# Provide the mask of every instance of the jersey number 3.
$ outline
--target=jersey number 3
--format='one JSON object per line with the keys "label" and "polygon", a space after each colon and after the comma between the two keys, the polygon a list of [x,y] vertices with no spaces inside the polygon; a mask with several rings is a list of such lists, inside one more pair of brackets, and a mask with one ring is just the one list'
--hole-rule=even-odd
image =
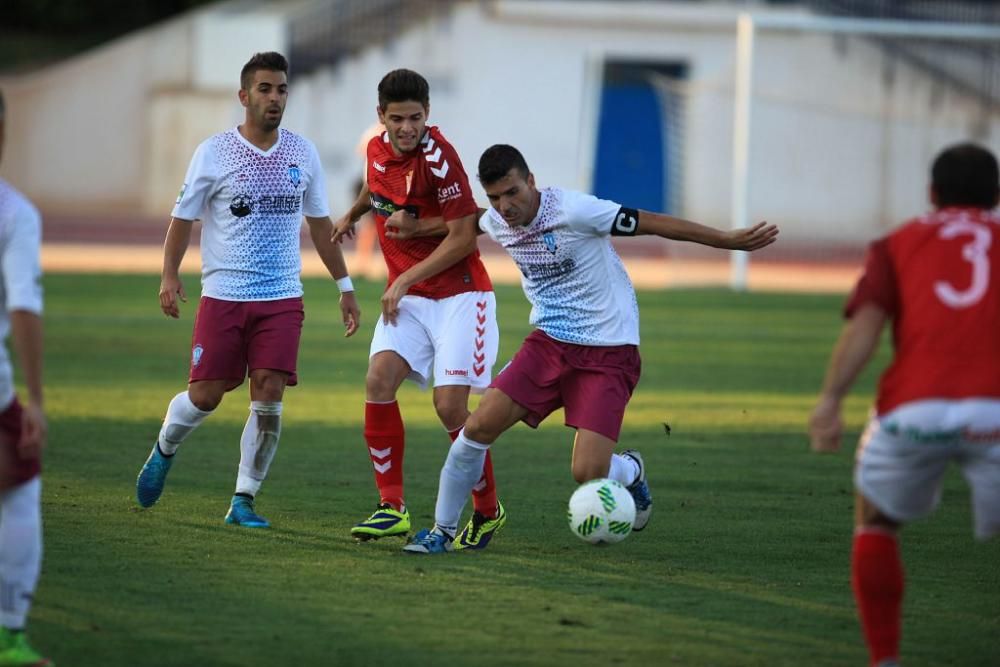
{"label": "jersey number 3", "polygon": [[990,265],[988,253],[992,240],[991,230],[987,227],[967,220],[957,220],[943,226],[938,234],[940,238],[947,240],[963,235],[970,235],[974,238],[962,247],[962,258],[972,265],[972,283],[966,290],[958,290],[951,283],[940,280],[934,283],[935,294],[945,305],[957,309],[972,306],[982,299],[988,288],[990,276]]}

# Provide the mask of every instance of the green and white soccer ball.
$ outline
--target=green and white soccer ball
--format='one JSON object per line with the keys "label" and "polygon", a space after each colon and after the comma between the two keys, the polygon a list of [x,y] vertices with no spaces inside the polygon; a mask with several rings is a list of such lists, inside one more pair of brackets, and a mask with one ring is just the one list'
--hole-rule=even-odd
{"label": "green and white soccer ball", "polygon": [[568,518],[571,531],[581,539],[592,544],[616,543],[621,541],[631,533],[636,514],[636,510],[633,498],[626,488],[619,482],[609,479],[596,479],[583,483],[571,496],[568,507]]}

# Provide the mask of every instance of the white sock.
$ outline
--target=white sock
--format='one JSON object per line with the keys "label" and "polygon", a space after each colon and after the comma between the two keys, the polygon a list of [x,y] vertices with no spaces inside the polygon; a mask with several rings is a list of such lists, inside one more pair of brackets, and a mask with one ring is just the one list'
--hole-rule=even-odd
{"label": "white sock", "polygon": [[612,455],[608,478],[619,482],[627,487],[636,481],[640,473],[638,464],[634,459],[615,453]]}
{"label": "white sock", "polygon": [[157,442],[163,454],[169,456],[174,454],[183,440],[212,412],[204,411],[196,407],[190,399],[188,392],[184,391],[178,394],[171,400],[158,437]]}
{"label": "white sock", "polygon": [[241,456],[236,487],[236,492],[255,496],[266,476],[270,465],[274,457],[280,436],[282,405],[280,401],[274,402],[250,401],[250,415],[246,423],[241,439]]}
{"label": "white sock", "polygon": [[455,536],[459,520],[466,501],[474,487],[481,477],[488,445],[472,441],[466,437],[463,429],[452,444],[441,472],[435,512],[435,521],[437,526]]}
{"label": "white sock", "polygon": [[39,575],[42,555],[42,536],[40,498],[41,482],[37,476],[30,481],[0,493],[0,626],[17,629],[24,629]]}

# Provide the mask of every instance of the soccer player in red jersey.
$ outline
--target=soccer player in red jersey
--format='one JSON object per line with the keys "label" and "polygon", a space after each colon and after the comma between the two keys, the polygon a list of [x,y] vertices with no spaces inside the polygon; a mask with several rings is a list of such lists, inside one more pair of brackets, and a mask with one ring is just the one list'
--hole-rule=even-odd
{"label": "soccer player in red jersey", "polygon": [[[454,148],[436,126],[428,126],[429,86],[421,75],[405,68],[389,72],[379,84],[377,113],[386,130],[370,140],[367,150],[367,181],[350,210],[335,224],[334,241],[352,234],[356,219],[371,210],[388,270],[388,285],[382,297],[382,313],[373,336],[367,378],[364,434],[381,499],[375,513],[352,528],[351,534],[359,541],[407,534],[411,525],[404,494],[403,473],[405,434],[396,394],[403,381],[410,378],[423,388],[433,383],[433,401],[438,417],[453,441],[467,418],[469,392],[483,392],[489,384],[499,341],[492,284],[477,252],[476,206],[465,170]],[[456,548],[484,549],[507,518],[496,495],[491,458],[487,458],[478,484],[473,491],[474,515],[456,541]],[[444,219],[447,235],[402,239],[386,233],[387,223],[402,216]]]}
{"label": "soccer player in red jersey", "polygon": [[959,463],[971,488],[976,538],[985,539],[1000,534],[1000,344],[1000,217],[993,211],[1000,195],[1000,178],[996,156],[978,145],[962,144],[945,149],[933,162],[929,197],[935,212],[910,221],[870,246],[863,274],[844,308],[847,321],[832,354],[823,387],[809,424],[812,449],[820,452],[837,451],[842,433],[841,403],[848,390],[877,347],[883,327],[891,321],[894,346],[893,361],[880,378],[874,413],[859,443],[854,479],[857,493],[852,561],[852,585],[872,666],[898,665],[904,576],[897,535],[902,524],[929,514],[940,501],[942,477],[949,461]]}
{"label": "soccer player in red jersey", "polygon": [[[0,178],[0,665],[30,665],[41,667],[52,664],[29,645],[24,631],[40,572],[42,556],[41,479],[41,458],[47,439],[47,424],[43,404],[42,370],[43,362],[43,300],[40,262],[41,220],[37,209],[20,193]],[[23,407],[15,393],[11,362],[1,340],[11,335],[28,397]],[[3,147],[5,106],[0,94],[0,153]]]}

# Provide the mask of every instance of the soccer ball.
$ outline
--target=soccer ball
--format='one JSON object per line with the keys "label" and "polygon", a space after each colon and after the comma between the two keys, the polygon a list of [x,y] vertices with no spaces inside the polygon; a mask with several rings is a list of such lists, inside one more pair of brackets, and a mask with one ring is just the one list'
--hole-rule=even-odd
{"label": "soccer ball", "polygon": [[632,529],[636,513],[634,501],[627,489],[619,482],[609,479],[595,479],[582,484],[572,495],[569,501],[568,514],[570,530],[581,539],[592,544],[616,543],[628,536]]}

